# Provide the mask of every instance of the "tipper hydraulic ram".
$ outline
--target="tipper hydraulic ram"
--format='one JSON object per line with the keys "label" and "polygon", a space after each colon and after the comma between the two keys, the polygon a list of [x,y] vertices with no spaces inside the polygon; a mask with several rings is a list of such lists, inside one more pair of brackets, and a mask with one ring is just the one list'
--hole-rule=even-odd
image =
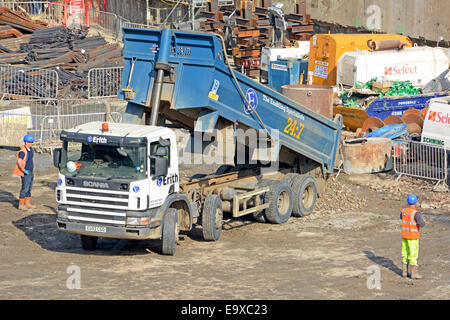
{"label": "tipper hydraulic ram", "polygon": [[[317,196],[325,179],[334,169],[341,134],[342,120],[340,114],[332,121],[299,105],[277,92],[233,70],[229,65],[220,36],[205,33],[178,31],[167,29],[145,29],[123,28],[125,66],[119,96],[128,101],[124,123],[89,123],[61,132],[63,147],[54,151],[54,165],[60,169],[55,195],[58,203],[57,226],[61,231],[80,234],[83,249],[95,250],[98,237],[133,239],[161,239],[161,253],[171,255],[175,253],[179,231],[190,231],[195,223],[201,225],[204,240],[216,241],[220,238],[224,212],[236,217],[251,214],[260,222],[285,223],[292,215],[299,217],[310,214],[314,209]],[[179,166],[177,139],[174,131],[163,125],[165,118],[181,123],[197,132],[211,133],[217,130],[231,130],[234,134],[231,140],[235,161],[238,144],[247,147],[245,160],[260,160],[256,164],[242,163],[221,166],[216,172],[199,179],[183,180]],[[240,129],[266,133],[263,143],[252,149],[248,140],[240,140]],[[262,169],[268,163],[278,163],[283,168],[266,175]],[[260,152],[265,148],[271,152]]]}

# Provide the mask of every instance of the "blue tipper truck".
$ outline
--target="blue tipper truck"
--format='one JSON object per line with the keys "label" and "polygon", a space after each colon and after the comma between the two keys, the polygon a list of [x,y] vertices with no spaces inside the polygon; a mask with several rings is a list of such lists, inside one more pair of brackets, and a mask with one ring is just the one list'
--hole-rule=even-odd
{"label": "blue tipper truck", "polygon": [[[134,136],[147,149],[148,163],[140,166],[142,174],[139,181],[119,180],[128,185],[129,197],[139,197],[140,206],[124,210],[122,225],[106,225],[98,234],[92,225],[88,231],[79,226],[74,233],[81,233],[83,248],[92,249],[98,237],[137,239],[162,239],[162,254],[174,254],[180,230],[189,231],[194,224],[201,224],[204,240],[217,241],[221,233],[224,213],[236,217],[251,214],[260,222],[285,223],[292,215],[300,217],[311,213],[328,177],[334,170],[338,155],[343,117],[337,115],[333,121],[299,105],[286,97],[232,69],[226,56],[222,38],[217,34],[161,29],[123,28],[123,54],[125,62],[119,96],[128,102],[123,120],[128,126],[98,133],[103,149],[111,139],[122,148],[127,143],[118,141],[132,141]],[[155,129],[165,127],[165,119],[180,123],[194,132],[210,134],[232,132],[232,138],[226,140],[227,155],[233,154],[234,165],[223,165],[214,173],[198,179],[183,181],[178,167],[176,139],[172,139],[168,132]],[[84,130],[76,129],[63,134],[65,140],[75,139]],[[128,225],[128,216],[138,217],[143,221],[142,225]],[[96,176],[87,186],[102,185],[100,177]],[[256,131],[258,144],[252,144],[250,131]],[[70,222],[59,228],[66,232],[71,232]],[[112,172],[106,179],[112,185],[116,178]],[[60,186],[60,198],[64,199],[64,186]],[[97,227],[104,225],[100,220],[92,220]],[[119,132],[125,136],[114,137],[114,132]],[[275,173],[265,174],[273,168],[277,168]],[[62,164],[55,159],[55,164],[62,168]],[[100,207],[96,202],[88,205]]]}

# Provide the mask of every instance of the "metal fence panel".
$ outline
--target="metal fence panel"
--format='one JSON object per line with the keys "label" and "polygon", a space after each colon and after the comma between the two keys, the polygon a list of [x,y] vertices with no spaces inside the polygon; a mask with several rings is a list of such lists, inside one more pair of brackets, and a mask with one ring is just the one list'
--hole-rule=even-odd
{"label": "metal fence panel", "polygon": [[100,121],[121,122],[121,114],[117,112],[112,112],[108,114],[104,111],[99,113],[77,114],[44,116],[41,121],[40,126],[40,131],[37,137],[37,142],[40,148],[45,150],[48,149],[52,149],[61,146],[60,135],[61,131],[67,129],[90,122],[96,121]]}
{"label": "metal fence panel", "polygon": [[25,12],[29,15],[35,18],[40,18],[44,17],[49,4],[48,1],[32,1],[34,2],[28,1],[18,1],[14,2],[10,0],[11,1],[0,1],[0,7],[6,7],[14,11],[20,11]]}
{"label": "metal fence panel", "polygon": [[441,147],[414,141],[393,141],[393,157],[394,169],[400,176],[404,175],[432,180],[446,184],[448,177],[448,155],[446,149]]}
{"label": "metal fence panel", "polygon": [[84,17],[83,24],[87,24],[88,26],[93,27],[107,34],[112,36],[116,39],[119,39],[121,34],[121,24],[117,15],[112,13],[89,9]]}
{"label": "metal fence panel", "polygon": [[189,16],[188,17],[189,12],[187,7],[182,6],[178,6],[175,8],[160,8],[150,7],[146,10],[148,10],[148,23],[155,26],[161,25],[162,23],[166,23],[166,24],[183,22],[188,20]]}
{"label": "metal fence panel", "polygon": [[9,95],[33,98],[39,98],[56,99],[58,94],[58,86],[59,80],[58,73],[54,70],[7,65],[0,65],[0,94],[5,95]]}
{"label": "metal fence panel", "polygon": [[123,67],[110,67],[108,68],[94,68],[89,70],[88,77],[88,99],[103,97],[117,97],[121,84],[122,75]]}
{"label": "metal fence panel", "polygon": [[143,29],[152,28],[152,25],[138,23],[128,22],[130,21],[126,21],[122,23],[122,27],[131,28],[136,28]]}
{"label": "metal fence panel", "polygon": [[32,134],[36,141],[35,146],[38,151],[48,151],[60,145],[59,137],[60,131],[82,124],[93,121],[100,121],[121,122],[122,117],[120,112],[110,112],[109,105],[99,100],[31,100],[3,101],[0,107],[0,145],[15,146],[21,146],[24,134]]}

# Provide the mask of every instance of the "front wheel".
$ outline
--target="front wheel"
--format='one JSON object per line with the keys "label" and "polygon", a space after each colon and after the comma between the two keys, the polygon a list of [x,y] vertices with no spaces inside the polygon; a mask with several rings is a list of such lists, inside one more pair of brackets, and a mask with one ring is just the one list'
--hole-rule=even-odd
{"label": "front wheel", "polygon": [[177,210],[173,208],[169,208],[165,214],[163,218],[162,235],[162,254],[167,255],[175,255],[177,245],[179,232],[178,225],[178,215]]}

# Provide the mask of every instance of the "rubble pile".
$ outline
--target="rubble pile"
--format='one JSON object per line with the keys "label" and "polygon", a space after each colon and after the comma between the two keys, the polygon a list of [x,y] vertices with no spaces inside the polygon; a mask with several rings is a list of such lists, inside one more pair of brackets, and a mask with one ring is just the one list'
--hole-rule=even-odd
{"label": "rubble pile", "polygon": [[333,214],[348,211],[361,209],[368,205],[367,199],[363,196],[355,192],[349,192],[348,185],[344,184],[339,178],[337,179],[330,178],[327,182],[327,185],[325,194],[318,198],[316,204],[316,211],[324,213]]}
{"label": "rubble pile", "polygon": [[362,210],[368,206],[370,201],[367,195],[367,188],[370,193],[375,194],[377,199],[382,203],[390,201],[394,201],[406,205],[406,199],[409,194],[417,194],[419,197],[418,209],[424,212],[431,210],[436,210],[443,213],[450,212],[450,198],[447,192],[439,192],[433,191],[435,182],[404,176],[398,182],[395,177],[386,173],[379,173],[376,175],[371,175],[369,179],[363,176],[343,176],[336,179],[332,178],[328,179],[326,193],[317,199],[315,212],[323,214],[336,214],[349,211]]}
{"label": "rubble pile", "polygon": [[370,190],[372,190],[382,195],[381,199],[386,200],[405,201],[405,200],[409,194],[417,194],[419,197],[419,208],[426,210],[429,209],[443,209],[448,212],[450,211],[450,197],[448,196],[448,192],[435,192],[433,189],[435,182],[427,180],[418,179],[411,177],[401,177],[401,180],[397,181],[395,179],[384,173],[379,173],[378,176],[382,180],[376,179],[375,182],[368,186]]}

